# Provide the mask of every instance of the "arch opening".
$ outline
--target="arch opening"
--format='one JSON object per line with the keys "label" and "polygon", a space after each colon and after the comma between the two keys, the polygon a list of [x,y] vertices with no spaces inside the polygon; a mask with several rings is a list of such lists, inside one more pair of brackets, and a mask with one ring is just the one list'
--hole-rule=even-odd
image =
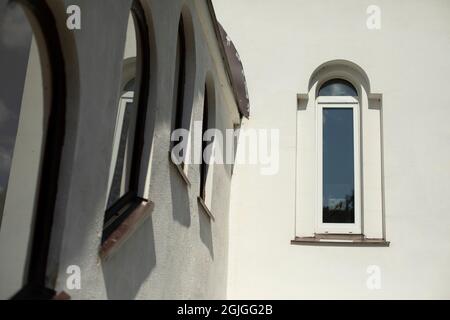
{"label": "arch opening", "polygon": [[310,77],[308,84],[308,92],[312,90],[315,86],[315,96],[317,97],[319,93],[319,89],[328,81],[335,79],[340,79],[349,82],[356,90],[358,96],[363,96],[363,89],[367,94],[371,94],[371,87],[369,78],[365,71],[357,64],[347,60],[339,59],[329,61],[322,64],[314,70]]}
{"label": "arch opening", "polygon": [[113,148],[108,185],[107,206],[105,214],[102,241],[106,241],[112,233],[129,215],[141,202],[143,198],[140,193],[141,167],[141,160],[144,146],[146,119],[148,105],[150,81],[150,66],[151,56],[149,38],[149,27],[144,9],[139,0],[134,0],[129,15],[123,60],[123,68],[113,143]]}

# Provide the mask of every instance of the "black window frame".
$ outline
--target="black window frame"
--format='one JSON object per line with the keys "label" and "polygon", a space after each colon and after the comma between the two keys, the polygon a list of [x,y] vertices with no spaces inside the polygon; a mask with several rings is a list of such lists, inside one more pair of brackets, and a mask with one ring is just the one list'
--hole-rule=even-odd
{"label": "black window frame", "polygon": [[206,201],[206,183],[209,166],[209,164],[205,162],[204,157],[204,152],[206,148],[211,142],[204,139],[204,134],[209,128],[209,101],[207,85],[205,85],[204,92],[203,116],[202,121],[202,146],[201,151],[202,149],[200,168],[200,190],[199,195],[202,200]]}
{"label": "black window frame", "polygon": [[132,18],[134,19],[137,47],[136,66],[136,76],[139,76],[135,83],[135,89],[138,99],[137,105],[136,124],[131,166],[130,179],[128,187],[128,191],[105,211],[104,224],[102,238],[102,243],[106,241],[109,237],[133,211],[141,202],[147,200],[139,196],[139,187],[141,163],[145,137],[145,126],[147,111],[150,81],[150,55],[149,28],[143,7],[138,0],[134,0],[131,9]]}

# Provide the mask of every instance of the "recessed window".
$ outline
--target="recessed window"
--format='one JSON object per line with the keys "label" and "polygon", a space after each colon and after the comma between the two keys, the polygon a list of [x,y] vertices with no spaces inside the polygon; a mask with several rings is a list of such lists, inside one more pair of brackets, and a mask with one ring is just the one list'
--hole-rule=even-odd
{"label": "recessed window", "polygon": [[109,190],[108,207],[110,207],[122,197],[130,191],[132,187],[130,183],[131,177],[135,135],[136,134],[137,110],[138,109],[134,99],[135,94],[134,85],[135,79],[133,78],[124,86],[122,94],[119,101],[119,104],[114,142],[113,158],[114,162],[114,169],[112,177],[112,182]]}
{"label": "recessed window", "polygon": [[[47,258],[51,234],[61,151],[63,142],[65,111],[65,91],[64,66],[54,19],[48,7],[41,2],[18,4],[15,0],[0,3],[0,71],[0,140],[0,299],[15,298],[50,298],[54,291],[45,288]],[[35,37],[34,31],[38,31],[46,37]],[[27,17],[32,19],[36,22],[31,24]]]}
{"label": "recessed window", "polygon": [[319,194],[318,231],[325,233],[361,233],[359,183],[359,129],[358,113],[359,105],[355,88],[345,80],[334,79],[325,83],[319,90],[318,105],[318,122],[319,144],[318,148],[319,178]]}
{"label": "recessed window", "polygon": [[187,168],[185,165],[189,156],[189,136],[186,131],[190,131],[193,100],[193,96],[195,81],[196,66],[195,65],[195,42],[192,18],[188,9],[185,5],[182,10],[178,25],[175,64],[173,109],[171,123],[171,158],[174,163],[179,164],[178,168],[180,173],[187,179],[186,173]]}
{"label": "recessed window", "polygon": [[208,92],[207,86],[205,86],[204,93],[203,117],[202,120],[202,138],[203,136],[202,145],[202,156],[200,168],[200,196],[204,201],[206,198],[206,185],[211,156],[212,151],[210,146],[213,142],[213,137],[206,137],[205,134],[208,129],[212,128],[211,118],[212,114],[210,116],[210,107],[209,102],[211,98],[208,97],[209,93]]}
{"label": "recessed window", "polygon": [[[177,40],[176,57],[175,78],[176,88],[175,107],[175,111],[173,114],[173,122],[172,126],[173,130],[175,130],[183,128],[184,100],[185,93],[186,75],[186,41],[183,20],[181,16],[178,28]],[[181,163],[184,164],[185,153],[184,155],[185,148],[182,148],[177,156],[182,159]],[[186,141],[182,141],[183,137],[181,135],[178,142],[172,140],[172,147],[177,143],[182,143],[186,144]]]}
{"label": "recessed window", "polygon": [[180,18],[180,21],[178,29],[177,40],[176,65],[176,86],[177,90],[176,99],[176,111],[174,115],[174,129],[182,128],[183,122],[184,96],[185,89],[186,63],[186,43],[184,27],[183,22],[183,18]]}
{"label": "recessed window", "polygon": [[215,130],[216,123],[215,119],[216,115],[215,100],[215,89],[212,76],[208,73],[206,83],[204,89],[204,98],[202,124],[202,136],[201,161],[199,170],[200,172],[200,181],[199,200],[205,212],[213,219],[212,208],[213,185],[214,167],[214,157],[215,149],[221,147],[216,145],[215,136]]}
{"label": "recessed window", "polygon": [[144,137],[145,123],[149,85],[149,63],[150,59],[147,26],[143,10],[138,1],[134,1],[129,18],[124,55],[120,97],[118,103],[113,145],[112,158],[108,188],[107,209],[105,216],[103,238],[103,242],[144,199],[139,195],[139,189],[140,169]]}

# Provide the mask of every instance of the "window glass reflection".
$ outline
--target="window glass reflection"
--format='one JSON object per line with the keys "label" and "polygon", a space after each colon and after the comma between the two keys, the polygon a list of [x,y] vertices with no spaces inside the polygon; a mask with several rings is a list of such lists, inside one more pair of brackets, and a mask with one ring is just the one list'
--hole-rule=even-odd
{"label": "window glass reflection", "polygon": [[123,83],[118,109],[114,138],[112,163],[111,168],[109,193],[107,207],[109,208],[130,190],[130,181],[133,158],[134,144],[138,111],[137,108],[135,78],[136,80],[136,57],[137,55],[136,32],[133,15],[131,13],[129,19],[125,49],[124,54]]}
{"label": "window glass reflection", "polygon": [[323,111],[323,223],[355,223],[354,198],[354,147],[353,108],[324,108]]}
{"label": "window glass reflection", "polygon": [[[10,2],[0,16],[0,172],[0,299],[6,299],[17,293],[24,285],[27,277],[28,267],[39,188],[41,166],[44,150],[49,110],[44,107],[44,89],[38,47],[23,8],[15,2]],[[14,250],[11,250],[11,244],[14,244]]]}
{"label": "window glass reflection", "polygon": [[22,9],[17,5],[11,5],[3,18],[0,33],[1,46],[0,55],[0,70],[2,71],[0,91],[0,222],[2,217],[5,202],[10,171],[17,132],[22,101],[31,43],[32,32]]}
{"label": "window glass reflection", "polygon": [[[182,129],[184,125],[183,121],[184,111],[184,100],[186,80],[186,43],[184,26],[183,21],[183,17],[181,17],[179,23],[177,40],[175,68],[175,87],[176,89],[174,103],[174,110],[172,118],[172,130]],[[180,148],[179,152],[174,152],[173,156],[177,157],[178,161],[184,166],[185,148]],[[176,145],[182,145],[186,146],[187,141],[183,141],[184,137],[180,136],[178,141],[171,141],[171,145],[172,149]]]}
{"label": "window glass reflection", "polygon": [[323,84],[319,91],[318,96],[350,96],[354,97],[358,96],[355,87],[349,82],[345,80],[341,79],[333,79],[328,81]]}
{"label": "window glass reflection", "polygon": [[[207,87],[205,84],[204,95],[203,115],[202,122],[202,138],[203,136],[202,145],[202,160],[200,168],[200,197],[205,201],[206,189],[206,181],[208,174],[210,155],[205,153],[206,148],[207,149],[208,145],[212,143],[212,141],[207,141],[204,136],[205,132],[209,129],[209,111],[208,92]],[[206,156],[206,161],[204,160]]]}

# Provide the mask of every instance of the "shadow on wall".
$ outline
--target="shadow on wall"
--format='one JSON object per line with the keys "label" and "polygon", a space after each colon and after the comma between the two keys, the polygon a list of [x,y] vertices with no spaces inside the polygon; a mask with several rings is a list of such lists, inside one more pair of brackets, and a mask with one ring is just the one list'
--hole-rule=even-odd
{"label": "shadow on wall", "polygon": [[156,264],[155,243],[152,217],[149,217],[110,259],[103,263],[102,266],[107,294],[107,298],[113,300],[127,300],[135,298],[141,286],[150,275]]}
{"label": "shadow on wall", "polygon": [[200,232],[200,236],[201,240],[203,243],[208,249],[212,260],[214,260],[214,250],[212,234],[212,222],[210,218],[206,213],[202,212],[203,208],[199,205],[198,204],[199,218]]}
{"label": "shadow on wall", "polygon": [[178,169],[172,164],[170,164],[170,185],[171,193],[172,213],[173,219],[182,225],[186,227],[190,227],[191,223],[191,214],[188,190],[186,183],[181,176],[179,172],[177,172]]}

